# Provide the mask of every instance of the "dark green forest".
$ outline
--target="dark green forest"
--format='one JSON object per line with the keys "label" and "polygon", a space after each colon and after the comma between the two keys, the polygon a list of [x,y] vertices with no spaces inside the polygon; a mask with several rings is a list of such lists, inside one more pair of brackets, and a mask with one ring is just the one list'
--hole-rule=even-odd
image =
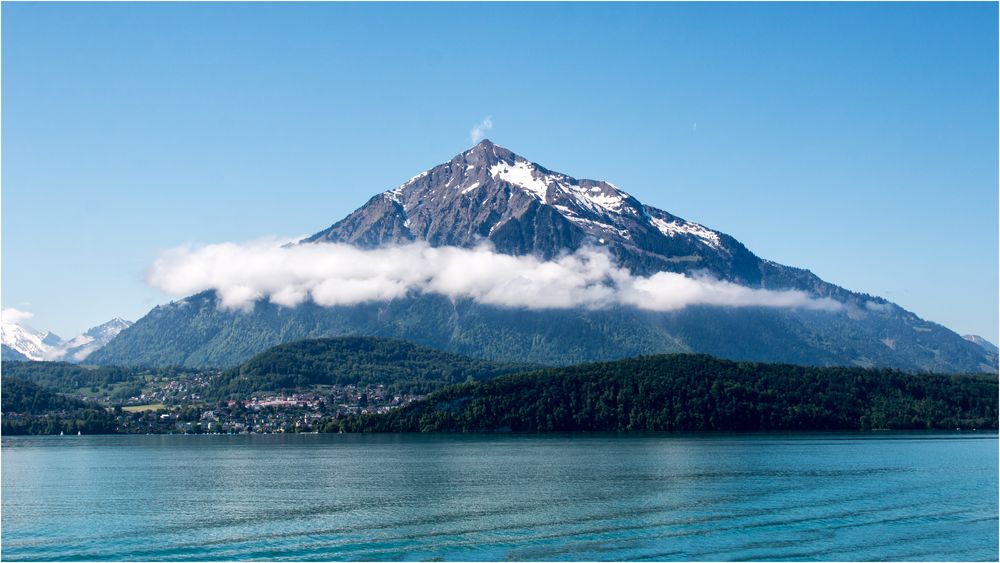
{"label": "dark green forest", "polygon": [[731,431],[997,428],[998,388],[996,375],[953,375],[909,374],[898,371],[840,367],[823,368],[719,360],[706,355],[663,355],[550,369],[450,387],[386,415],[365,415],[342,422],[337,429],[354,432],[603,431]]}
{"label": "dark green forest", "polygon": [[141,381],[144,375],[151,375],[165,377],[175,377],[182,374],[198,374],[198,370],[174,367],[165,367],[152,369],[136,367],[106,366],[88,366],[63,362],[21,361],[6,361],[2,363],[2,375],[20,379],[62,392],[67,393],[83,388],[109,386],[117,383]]}
{"label": "dark green forest", "polygon": [[77,433],[92,434],[114,433],[116,427],[115,418],[102,407],[88,404],[77,399],[63,396],[36,384],[13,377],[5,372],[0,382],[0,409],[3,413],[0,431],[5,435]]}
{"label": "dark green forest", "polygon": [[0,383],[0,409],[6,413],[11,412],[25,414],[40,414],[50,411],[73,410],[88,408],[83,401],[73,398],[63,396],[41,386],[11,376],[5,373]]}
{"label": "dark green forest", "polygon": [[2,370],[5,377],[12,377],[50,388],[66,392],[85,387],[102,386],[129,380],[135,375],[136,369],[113,366],[93,367],[87,367],[66,362],[12,361],[2,363]]}
{"label": "dark green forest", "polygon": [[307,340],[276,346],[235,368],[225,371],[206,391],[206,396],[216,398],[247,397],[254,392],[301,388],[317,385],[384,385],[394,393],[425,394],[452,384],[485,379],[532,369],[538,366],[478,360],[402,341],[367,337],[344,337]]}

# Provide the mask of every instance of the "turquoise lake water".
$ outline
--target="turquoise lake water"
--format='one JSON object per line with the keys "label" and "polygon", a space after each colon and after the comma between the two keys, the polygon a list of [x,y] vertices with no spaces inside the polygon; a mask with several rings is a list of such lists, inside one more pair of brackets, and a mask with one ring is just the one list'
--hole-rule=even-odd
{"label": "turquoise lake water", "polygon": [[2,560],[713,560],[998,560],[998,443],[996,433],[914,434],[910,433],[779,435],[428,435],[132,436],[3,437],[0,449],[2,482]]}

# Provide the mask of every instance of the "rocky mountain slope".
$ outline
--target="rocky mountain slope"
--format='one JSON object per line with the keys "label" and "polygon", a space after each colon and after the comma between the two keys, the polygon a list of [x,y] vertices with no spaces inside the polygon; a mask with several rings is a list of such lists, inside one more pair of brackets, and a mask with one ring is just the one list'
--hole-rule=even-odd
{"label": "rocky mountain slope", "polygon": [[607,248],[622,266],[641,276],[666,271],[685,273],[705,269],[719,278],[754,287],[807,289],[821,296],[851,297],[851,293],[823,281],[806,270],[783,266],[757,257],[733,237],[644,204],[609,182],[573,178],[545,168],[485,139],[476,146],[390,190],[376,196],[342,220],[308,238],[303,242],[343,242],[365,247],[420,240],[439,246],[471,247],[488,240],[499,252],[516,255],[533,254],[548,259],[591,243]]}
{"label": "rocky mountain slope", "polygon": [[996,354],[1000,351],[997,346],[980,336],[976,335],[963,335],[964,339],[981,347],[989,353]]}

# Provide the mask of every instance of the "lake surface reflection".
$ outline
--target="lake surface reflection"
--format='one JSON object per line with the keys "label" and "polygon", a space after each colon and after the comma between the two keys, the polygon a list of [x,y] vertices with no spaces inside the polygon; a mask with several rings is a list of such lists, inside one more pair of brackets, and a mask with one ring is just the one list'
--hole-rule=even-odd
{"label": "lake surface reflection", "polygon": [[2,441],[2,556],[4,560],[426,560],[998,560],[998,443],[996,433],[858,434],[730,435],[365,435],[4,437]]}

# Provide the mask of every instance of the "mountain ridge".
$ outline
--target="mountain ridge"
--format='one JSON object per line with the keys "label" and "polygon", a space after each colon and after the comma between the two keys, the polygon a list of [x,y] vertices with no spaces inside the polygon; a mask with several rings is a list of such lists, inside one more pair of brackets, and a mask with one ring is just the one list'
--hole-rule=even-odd
{"label": "mountain ridge", "polygon": [[978,345],[984,349],[991,353],[996,354],[1000,351],[996,345],[982,337],[978,335],[963,335],[962,338],[968,341]]}

